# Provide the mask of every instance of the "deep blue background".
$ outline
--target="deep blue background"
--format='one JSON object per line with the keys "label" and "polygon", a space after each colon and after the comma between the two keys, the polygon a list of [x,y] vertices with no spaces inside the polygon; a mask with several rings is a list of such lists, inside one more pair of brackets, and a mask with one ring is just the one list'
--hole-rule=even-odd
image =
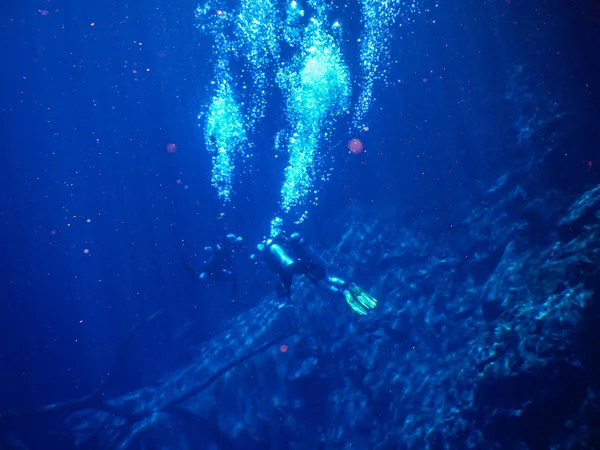
{"label": "deep blue background", "polygon": [[[210,162],[196,118],[209,97],[211,44],[194,29],[194,2],[136,1],[125,3],[80,1],[26,2],[2,7],[3,64],[0,112],[3,131],[0,177],[0,378],[0,409],[20,409],[71,398],[91,391],[110,368],[120,343],[132,325],[161,308],[168,312],[138,336],[120,390],[149,383],[179,360],[172,343],[185,323],[193,320],[198,334],[206,338],[236,310],[219,304],[219,288],[191,281],[181,264],[225,232],[241,233],[251,249],[266,232],[278,202],[281,166],[269,157],[275,126],[269,125],[281,105],[272,105],[270,115],[260,126],[253,172],[241,177],[238,194],[225,220],[217,219],[221,208],[210,185]],[[597,38],[597,6],[586,3],[550,0],[534,2],[445,2],[396,33],[388,86],[380,86],[370,118],[370,130],[359,136],[368,150],[359,156],[347,153],[342,123],[331,146],[336,168],[304,230],[322,246],[337,240],[343,231],[327,226],[352,205],[400,208],[399,220],[410,224],[434,217],[440,226],[432,232],[448,236],[470,198],[508,168],[512,159],[508,142],[520,111],[501,99],[515,64],[524,64],[572,111],[599,91],[598,76],[600,47]],[[566,155],[561,176],[567,185],[570,179],[597,176],[586,164],[595,154]],[[250,264],[244,259],[240,270],[246,280],[241,293],[248,302],[258,301],[262,291],[253,284]],[[597,105],[580,111],[584,121],[598,115]],[[167,143],[178,145],[175,154],[164,151]],[[573,136],[574,147],[588,137]],[[348,57],[356,56],[356,49],[347,48]]]}

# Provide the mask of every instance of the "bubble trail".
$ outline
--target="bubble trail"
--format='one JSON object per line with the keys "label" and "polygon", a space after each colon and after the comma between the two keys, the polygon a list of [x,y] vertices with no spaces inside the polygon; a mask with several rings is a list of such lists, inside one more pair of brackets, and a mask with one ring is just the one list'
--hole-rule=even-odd
{"label": "bubble trail", "polygon": [[291,136],[288,141],[289,163],[285,170],[285,178],[281,192],[282,196],[281,207],[285,213],[290,213],[294,208],[296,224],[304,219],[307,199],[316,191],[314,185],[316,171],[315,164],[319,146],[337,117],[344,114],[349,104],[351,89],[350,76],[346,65],[343,60],[340,46],[327,31],[321,21],[312,18],[306,28],[301,50],[289,65],[283,67],[278,74],[277,81],[286,95],[286,112],[291,131]]}
{"label": "bubble trail", "polygon": [[216,83],[217,87],[206,115],[205,134],[205,144],[212,157],[213,168],[211,183],[217,190],[219,198],[226,202],[231,200],[233,177],[236,161],[240,157],[248,157],[244,150],[247,146],[247,139],[243,115],[240,106],[236,100],[230,81],[226,75],[222,73],[221,80]]}
{"label": "bubble trail", "polygon": [[373,102],[376,83],[384,80],[390,66],[389,47],[394,37],[394,28],[398,29],[414,21],[414,15],[421,12],[419,3],[415,1],[389,0],[360,0],[361,10],[361,20],[363,28],[359,42],[360,65],[361,71],[360,91],[354,110],[353,125],[357,131],[366,126],[366,118]]}
{"label": "bubble trail", "polygon": [[[214,75],[213,92],[206,110],[198,116],[204,129],[205,144],[212,157],[212,183],[224,203],[232,200],[234,175],[250,155],[252,148],[250,140],[260,119],[265,118],[267,102],[279,88],[283,95],[286,126],[276,131],[274,146],[276,157],[285,152],[289,157],[280,194],[280,215],[272,221],[271,233],[275,233],[284,226],[282,217],[297,224],[306,218],[309,205],[318,203],[318,191],[332,171],[332,167],[325,167],[323,147],[330,143],[336,120],[350,109],[352,84],[348,67],[344,58],[342,46],[357,42],[359,49],[359,73],[354,78],[359,90],[353,110],[352,124],[357,130],[367,130],[366,123],[377,85],[384,80],[390,65],[389,52],[394,33],[413,20],[414,14],[420,12],[420,0],[405,3],[401,0],[360,0],[362,29],[360,39],[351,42],[333,15],[346,10],[349,0],[234,0],[224,3],[220,0],[208,0],[196,8],[197,28],[213,41]],[[244,170],[252,170],[247,164]]]}
{"label": "bubble trail", "polygon": [[272,72],[271,66],[279,60],[279,35],[281,31],[281,26],[278,17],[278,12],[274,3],[269,0],[242,0],[239,13],[236,17],[235,30],[239,49],[251,78],[251,86],[243,86],[248,89],[250,98],[247,116],[250,126],[263,117],[265,110],[269,91],[268,87]]}

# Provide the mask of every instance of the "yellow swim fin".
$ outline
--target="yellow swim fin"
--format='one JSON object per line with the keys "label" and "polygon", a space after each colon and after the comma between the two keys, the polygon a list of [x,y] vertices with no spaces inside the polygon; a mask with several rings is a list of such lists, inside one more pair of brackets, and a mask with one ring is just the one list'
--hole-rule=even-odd
{"label": "yellow swim fin", "polygon": [[357,302],[357,300],[351,292],[346,290],[345,292],[344,290],[344,296],[346,300],[346,301],[352,309],[356,312],[361,315],[366,315],[367,313],[365,309]]}
{"label": "yellow swim fin", "polygon": [[354,311],[361,315],[366,315],[368,309],[371,309],[375,308],[377,304],[377,300],[355,284],[354,282],[349,285],[349,290],[344,291],[344,295],[347,302],[351,307]]}

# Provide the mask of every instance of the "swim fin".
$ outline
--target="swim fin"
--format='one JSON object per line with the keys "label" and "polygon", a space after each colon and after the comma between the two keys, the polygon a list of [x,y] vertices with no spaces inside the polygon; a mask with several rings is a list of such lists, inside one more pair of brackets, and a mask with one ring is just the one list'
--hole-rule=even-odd
{"label": "swim fin", "polygon": [[354,283],[350,283],[348,290],[343,291],[345,298],[347,302],[354,311],[361,315],[366,315],[368,309],[374,309],[377,305],[377,300],[371,296],[365,291]]}
{"label": "swim fin", "polygon": [[353,310],[357,313],[361,315],[366,315],[367,313],[365,309],[357,302],[355,297],[350,292],[346,290],[347,291],[343,291],[344,296],[346,300],[346,301]]}

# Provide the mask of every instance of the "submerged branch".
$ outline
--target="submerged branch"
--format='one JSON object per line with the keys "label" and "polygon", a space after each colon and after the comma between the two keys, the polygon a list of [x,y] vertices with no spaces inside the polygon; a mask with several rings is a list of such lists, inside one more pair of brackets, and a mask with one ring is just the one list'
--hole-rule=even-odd
{"label": "submerged branch", "polygon": [[247,354],[240,357],[219,369],[203,383],[199,386],[191,390],[160,408],[160,410],[167,411],[168,409],[181,404],[197,395],[212,385],[217,380],[227,372],[232,369],[248,360],[254,356],[264,351],[271,346],[288,337],[294,334],[298,331],[297,328],[290,328],[281,335],[263,344]]}
{"label": "submerged branch", "polygon": [[119,348],[118,354],[106,381],[91,393],[89,395],[73,400],[47,405],[34,410],[20,413],[11,414],[10,416],[14,418],[29,418],[47,414],[71,413],[86,409],[95,409],[123,417],[129,417],[133,415],[120,408],[107,404],[100,400],[103,392],[110,384],[114,378],[113,374],[120,371],[125,359],[129,345],[134,336],[141,327],[164,313],[164,310],[159,310],[142,321],[134,325],[127,334],[125,339]]}
{"label": "submerged branch", "polygon": [[[113,373],[118,372],[125,360],[126,351],[134,335],[140,327],[162,314],[162,309],[131,328],[120,348],[110,376],[105,383],[88,395],[80,398],[64,402],[47,405],[31,411],[8,415],[13,419],[28,419],[51,414],[69,414],[88,409],[105,412],[126,419],[126,423],[113,428],[118,429],[123,429],[152,414],[159,412],[181,415],[187,413],[194,414],[181,407],[181,404],[199,394],[208,388],[229,371],[240,365],[284,339],[296,333],[298,329],[294,327],[288,329],[282,334],[234,360],[217,370],[205,381],[201,384],[161,407],[142,412],[134,413],[123,408],[109,404],[102,400],[103,392],[114,378]],[[103,426],[103,430],[110,429]]]}

